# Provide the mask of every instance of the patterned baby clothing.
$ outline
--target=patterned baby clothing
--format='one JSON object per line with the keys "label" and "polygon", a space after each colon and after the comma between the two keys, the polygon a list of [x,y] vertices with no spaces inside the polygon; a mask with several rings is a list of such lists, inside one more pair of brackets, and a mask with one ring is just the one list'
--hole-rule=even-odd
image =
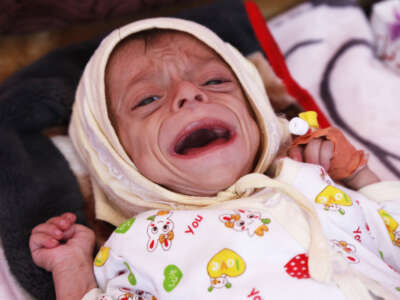
{"label": "patterned baby clothing", "polygon": [[[260,188],[255,182],[268,177],[259,174],[251,175],[244,181],[239,180],[238,185],[255,185],[255,189],[251,195],[199,210],[153,210],[142,213],[126,221],[117,228],[96,256],[94,263],[94,270],[99,288],[89,292],[83,299],[231,299],[328,299],[372,299],[370,292],[386,299],[400,299],[400,197],[400,193],[383,202],[374,201],[359,192],[352,191],[334,183],[320,166],[283,159],[276,180],[279,185]],[[297,191],[298,195],[306,198],[315,220],[311,222],[305,207],[280,186],[286,186]],[[323,276],[317,276],[319,267],[328,266]],[[323,256],[325,244],[328,256]],[[312,233],[322,231],[321,237]],[[395,187],[400,189],[399,183],[393,183]],[[315,246],[317,251],[309,250]]]}

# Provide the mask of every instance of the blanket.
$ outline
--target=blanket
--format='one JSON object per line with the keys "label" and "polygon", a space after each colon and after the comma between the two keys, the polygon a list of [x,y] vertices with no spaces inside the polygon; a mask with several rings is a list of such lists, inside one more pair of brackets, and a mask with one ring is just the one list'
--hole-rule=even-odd
{"label": "blanket", "polygon": [[[37,299],[55,299],[51,276],[33,264],[29,251],[28,242],[31,229],[51,217],[67,211],[75,212],[78,216],[78,222],[86,224],[87,220],[84,212],[84,202],[74,175],[65,159],[43,131],[59,126],[66,126],[69,120],[75,89],[85,64],[101,40],[100,38],[55,51],[6,80],[0,88],[0,164],[2,168],[0,175],[0,199],[2,208],[0,212],[0,235],[6,256],[12,273],[24,289]],[[290,95],[307,110],[313,109],[319,112],[320,125],[326,126],[334,122],[329,110],[319,102],[318,93],[310,89],[311,94],[300,86],[291,76],[286,67],[283,56],[265,25],[265,21],[253,3],[249,2],[244,5],[241,0],[224,0],[208,6],[191,10],[178,16],[196,21],[207,26],[246,55],[260,51],[264,51],[275,71],[281,78]],[[288,49],[281,34],[278,41],[288,57]],[[313,1],[312,8],[322,7],[324,1]],[[296,79],[309,88],[301,75]],[[303,57],[303,61],[316,61],[314,57]],[[287,62],[294,73],[298,75],[292,67],[288,58]],[[291,26],[292,30],[300,31],[295,26]],[[277,26],[273,31],[278,37]],[[338,2],[348,4],[348,0]]]}
{"label": "blanket", "polygon": [[[74,96],[74,92],[85,64],[101,40],[100,38],[55,51],[28,67],[20,71],[0,85],[0,164],[2,168],[0,175],[0,199],[1,203],[0,218],[0,234],[5,254],[12,273],[24,289],[37,299],[55,299],[51,275],[33,264],[28,245],[30,233],[33,227],[53,216],[68,211],[78,214],[78,223],[86,224],[87,220],[84,213],[84,202],[76,180],[66,160],[43,131],[53,127],[68,125]],[[190,10],[178,16],[184,18],[196,21],[212,29],[225,40],[231,43],[246,55],[261,50],[254,33],[242,1],[224,0],[208,6]]]}
{"label": "blanket", "polygon": [[0,33],[26,33],[52,29],[62,28],[73,24],[75,25],[81,22],[89,22],[105,20],[116,17],[132,15],[133,13],[145,11],[153,8],[176,3],[183,0],[135,0],[129,1],[107,0],[88,0],[84,1],[76,0],[61,1],[43,0],[23,1],[7,0],[0,2],[0,10],[5,13],[0,14]]}
{"label": "blanket", "polygon": [[384,180],[400,180],[400,122],[399,118],[400,104],[399,100],[400,88],[400,74],[394,72],[381,61],[375,53],[376,39],[371,28],[370,23],[363,11],[352,1],[318,1],[319,5],[315,5],[315,1],[302,4],[268,22],[269,27],[286,58],[286,63],[292,75],[300,85],[309,91],[321,111],[334,126],[340,128],[353,144],[360,149],[364,149],[369,156],[369,166]]}

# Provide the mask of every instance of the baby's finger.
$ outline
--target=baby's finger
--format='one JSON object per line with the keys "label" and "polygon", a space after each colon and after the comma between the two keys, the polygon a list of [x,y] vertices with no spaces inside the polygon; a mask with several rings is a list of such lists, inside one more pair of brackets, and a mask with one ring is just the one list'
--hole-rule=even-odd
{"label": "baby's finger", "polygon": [[61,215],[61,216],[67,219],[72,223],[76,223],[75,222],[77,218],[75,214],[73,213],[68,212]]}
{"label": "baby's finger", "polygon": [[320,149],[322,140],[320,139],[312,139],[307,145],[304,151],[304,156],[305,162],[315,164],[320,164]]}
{"label": "baby's finger", "polygon": [[321,145],[320,158],[320,162],[323,167],[328,171],[330,167],[330,161],[333,155],[334,146],[333,143],[327,140],[324,140]]}
{"label": "baby's finger", "polygon": [[29,246],[32,252],[40,248],[52,248],[56,247],[59,243],[56,239],[52,238],[51,236],[44,233],[39,232],[39,233],[32,234],[29,242]]}
{"label": "baby's finger", "polygon": [[71,226],[69,229],[64,232],[63,237],[64,240],[68,240],[72,238],[74,236],[75,232],[75,227],[77,226]]}
{"label": "baby's finger", "polygon": [[48,220],[47,223],[53,224],[57,226],[60,229],[64,231],[69,229],[71,226],[76,220],[76,218],[74,214],[68,213],[66,213],[60,216],[54,217]]}
{"label": "baby's finger", "polygon": [[39,233],[46,234],[55,239],[61,239],[63,236],[63,231],[58,228],[55,224],[48,223],[44,223],[37,226],[32,230],[32,235]]}
{"label": "baby's finger", "polygon": [[295,147],[290,148],[288,152],[288,156],[294,160],[301,162],[303,162],[303,148],[299,146],[295,146]]}

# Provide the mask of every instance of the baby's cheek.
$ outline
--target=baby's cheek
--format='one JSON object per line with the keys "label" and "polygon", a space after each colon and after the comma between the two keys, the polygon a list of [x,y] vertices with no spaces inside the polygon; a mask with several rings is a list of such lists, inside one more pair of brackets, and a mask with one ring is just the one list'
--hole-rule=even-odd
{"label": "baby's cheek", "polygon": [[134,159],[134,162],[140,174],[141,174],[145,177],[151,181],[161,184],[163,184],[162,181],[162,173],[163,173],[157,160],[156,160],[152,158],[147,155],[143,155],[138,159]]}
{"label": "baby's cheek", "polygon": [[255,120],[252,120],[251,125],[250,133],[251,141],[251,146],[253,153],[254,151],[253,155],[256,155],[258,151],[261,144],[261,133],[259,128]]}

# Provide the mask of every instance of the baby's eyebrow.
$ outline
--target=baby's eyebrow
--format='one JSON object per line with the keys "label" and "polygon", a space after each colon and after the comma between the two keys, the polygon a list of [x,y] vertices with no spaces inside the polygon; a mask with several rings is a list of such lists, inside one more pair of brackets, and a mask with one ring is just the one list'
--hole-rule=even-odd
{"label": "baby's eyebrow", "polygon": [[200,60],[202,61],[201,64],[205,66],[211,64],[216,64],[221,65],[227,67],[228,67],[226,63],[219,57],[218,56],[214,56],[209,58]]}
{"label": "baby's eyebrow", "polygon": [[144,68],[144,69],[133,75],[129,81],[127,87],[132,87],[140,83],[153,80],[156,78],[156,72],[153,70],[149,70],[148,68]]}
{"label": "baby's eyebrow", "polygon": [[[155,69],[151,67],[147,67],[143,66],[141,70],[135,74],[133,74],[131,78],[128,82],[127,88],[131,88],[144,83],[149,82],[153,82],[158,81],[159,75]],[[220,68],[222,67],[225,70],[230,72],[231,70],[229,66],[220,58],[215,56],[213,57],[206,57],[208,58],[197,57],[198,59],[193,60],[193,64],[192,69],[188,72],[198,72],[214,66]]]}
{"label": "baby's eyebrow", "polygon": [[151,72],[148,68],[144,68],[138,72],[134,73],[133,71],[132,73],[126,72],[128,73],[124,76],[131,76],[126,85],[121,93],[118,98],[118,105],[117,103],[118,111],[121,107],[122,103],[122,101],[127,98],[130,98],[131,94],[135,91],[135,86],[137,86],[143,84],[156,78],[155,73],[155,71],[151,70]]}
{"label": "baby's eyebrow", "polygon": [[195,69],[199,70],[203,70],[214,66],[219,68],[221,67],[226,70],[229,71],[231,71],[230,67],[220,58],[218,57],[214,57],[212,58],[203,60],[200,64],[199,62],[199,67]]}

